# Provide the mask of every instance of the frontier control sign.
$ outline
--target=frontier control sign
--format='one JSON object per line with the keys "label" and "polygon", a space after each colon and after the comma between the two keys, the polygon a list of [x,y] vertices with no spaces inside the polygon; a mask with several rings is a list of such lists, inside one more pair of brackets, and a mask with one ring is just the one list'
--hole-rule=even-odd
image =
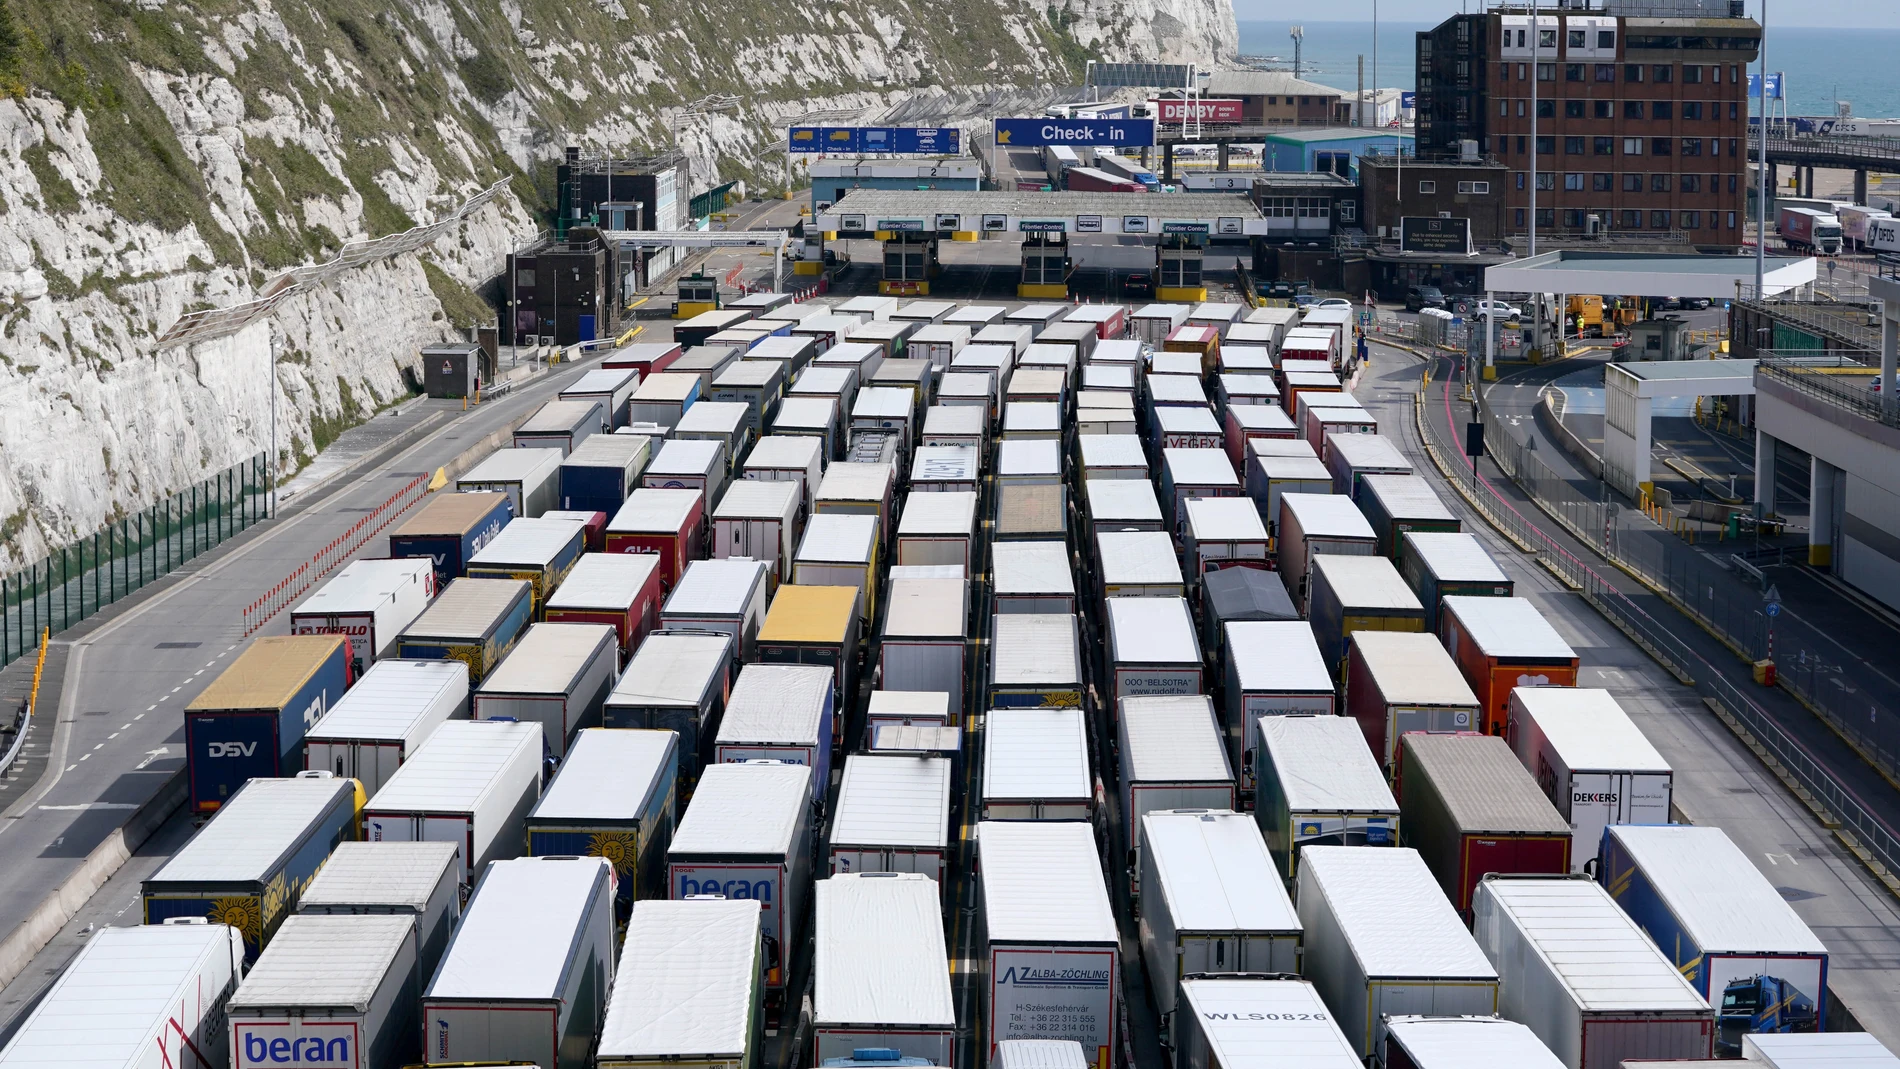
{"label": "frontier control sign", "polygon": [[1029,147],[1057,145],[1147,147],[1155,145],[1155,122],[1151,119],[998,118],[994,120],[995,140],[998,145]]}

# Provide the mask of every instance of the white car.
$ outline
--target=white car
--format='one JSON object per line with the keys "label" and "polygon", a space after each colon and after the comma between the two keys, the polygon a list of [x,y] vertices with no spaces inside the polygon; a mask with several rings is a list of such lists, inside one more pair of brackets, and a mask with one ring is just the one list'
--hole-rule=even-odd
{"label": "white car", "polygon": [[1473,315],[1482,318],[1489,318],[1494,314],[1509,320],[1521,319],[1522,315],[1521,310],[1504,302],[1481,299],[1475,303]]}
{"label": "white car", "polygon": [[1353,308],[1351,301],[1341,298],[1326,298],[1315,302],[1314,307],[1323,308],[1343,308],[1349,310]]}

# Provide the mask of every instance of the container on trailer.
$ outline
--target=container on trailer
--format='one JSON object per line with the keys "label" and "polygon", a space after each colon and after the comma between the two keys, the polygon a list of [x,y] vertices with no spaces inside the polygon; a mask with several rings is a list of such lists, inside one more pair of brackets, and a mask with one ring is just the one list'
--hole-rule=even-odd
{"label": "container on trailer", "polygon": [[1358,503],[1379,536],[1381,554],[1398,562],[1401,558],[1405,535],[1411,533],[1458,533],[1462,528],[1459,519],[1420,476],[1373,474],[1364,477]]}
{"label": "container on trailer", "polygon": [[1335,683],[1321,655],[1310,626],[1304,620],[1235,622],[1226,624],[1223,727],[1228,736],[1232,763],[1241,772],[1243,794],[1251,796],[1254,790],[1255,751],[1259,743],[1259,718],[1295,713],[1331,714],[1335,712]]}
{"label": "container on trailer", "polygon": [[1076,307],[1065,317],[1064,322],[1089,324],[1098,340],[1119,339],[1127,329],[1128,311],[1127,306],[1116,304],[1086,305]]}
{"label": "container on trailer", "polygon": [[764,432],[766,415],[772,411],[784,393],[787,375],[785,361],[748,359],[729,366],[712,381],[711,400],[717,403],[739,403],[747,406],[744,424],[753,439]]}
{"label": "container on trailer", "polygon": [[252,1069],[289,1063],[364,1069],[413,1061],[419,1052],[416,1004],[422,983],[412,918],[401,916],[341,916],[309,915],[289,917],[226,1004],[232,1065]]}
{"label": "container on trailer", "polygon": [[885,359],[885,350],[881,345],[871,342],[843,341],[814,357],[814,367],[838,367],[856,371],[858,385],[866,385]]}
{"label": "container on trailer", "polygon": [[1441,599],[1448,595],[1510,597],[1514,591],[1514,583],[1473,535],[1466,533],[1409,532],[1402,536],[1397,558],[1401,573],[1425,607],[1428,630],[1436,634]]}
{"label": "container on trailer", "polygon": [[1022,540],[1040,541],[1068,539],[1070,518],[1066,487],[1059,484],[999,485],[996,489],[996,517],[993,537],[995,541]]}
{"label": "container on trailer", "polygon": [[723,330],[731,328],[751,320],[756,313],[753,309],[726,307],[703,312],[674,325],[673,332],[675,339],[688,348],[703,344],[706,337]]}
{"label": "container on trailer", "polygon": [[642,475],[642,487],[648,489],[688,489],[702,491],[707,501],[715,501],[723,491],[729,475],[729,452],[725,442],[717,439],[672,438],[666,441]]}
{"label": "container on trailer", "polygon": [[[1018,368],[1011,376],[1004,396],[1006,404],[1026,402],[1047,404],[1061,407],[1066,406],[1071,384],[1071,368],[1065,364],[1051,362],[1047,350],[1054,347],[1031,346],[1020,362]],[[1061,357],[1072,360],[1072,355],[1062,351]]]}
{"label": "container on trailer", "polygon": [[1153,353],[1149,361],[1149,372],[1154,375],[1180,375],[1200,379],[1202,372],[1202,358],[1200,354],[1190,351],[1165,350]]}
{"label": "container on trailer", "polygon": [[677,341],[636,343],[621,346],[609,354],[600,365],[602,369],[630,368],[639,372],[642,379],[669,366],[683,352],[683,346]]}
{"label": "container on trailer", "polygon": [[[1046,401],[1010,400],[1004,406],[1001,436],[1004,441],[1043,439],[1059,442],[1063,436],[1061,405]],[[1018,380],[1024,377],[1019,373]]]}
{"label": "container on trailer", "polygon": [[993,707],[985,717],[981,775],[981,820],[1089,821],[1094,814],[1096,803],[1084,714],[1080,707]]}
{"label": "container on trailer", "polygon": [[[1277,431],[1284,430],[1283,436],[1294,436],[1295,430],[1288,415],[1281,406],[1278,386],[1269,374],[1227,373],[1219,376],[1216,386],[1217,398],[1224,413],[1238,407],[1264,410],[1247,417],[1250,422],[1257,422]],[[1275,415],[1266,416],[1269,411]]]}
{"label": "container on trailer", "polygon": [[[828,873],[833,876],[849,873],[917,873],[934,881],[933,897],[945,891],[950,861],[952,761],[944,758],[893,754],[856,754],[846,758],[828,845]],[[941,914],[933,908],[932,919],[940,925]]]}
{"label": "container on trailer", "polygon": [[1169,447],[1162,450],[1161,472],[1162,496],[1177,530],[1184,530],[1186,523],[1186,502],[1195,498],[1242,497],[1245,490],[1230,461],[1218,444],[1208,447]]}
{"label": "container on trailer", "polygon": [[998,393],[996,376],[990,372],[947,371],[940,377],[937,388],[937,397],[939,405],[977,408],[988,422],[997,404]]}
{"label": "container on trailer", "polygon": [[290,626],[292,635],[342,635],[348,642],[353,676],[392,652],[396,636],[424,610],[437,591],[433,562],[414,558],[352,561],[313,594],[291,609]]}
{"label": "container on trailer", "polygon": [[1005,439],[998,446],[996,456],[995,479],[999,486],[1018,485],[1056,484],[1063,480],[1063,461],[1061,443],[1055,440],[1021,439]]}
{"label": "container on trailer", "polygon": [[1707,1059],[1713,1055],[1716,1012],[1604,889],[1589,880],[1489,876],[1479,883],[1474,903],[1474,936],[1500,974],[1499,1015],[1528,1026],[1562,1063],[1572,1069],[1611,1069],[1629,1058]]}
{"label": "container on trailer", "polygon": [[1005,315],[1006,308],[1002,306],[975,304],[964,305],[949,314],[941,321],[945,323],[968,325],[973,329],[977,329],[999,320]]}
{"label": "container on trailer", "polygon": [[225,1006],[240,982],[245,951],[239,931],[223,923],[105,927],[87,939],[0,1049],[0,1065],[9,1069],[38,1069],[47,1065],[155,1068],[163,1066],[225,1066],[231,1064]]}
{"label": "container on trailer", "polygon": [[1183,980],[1181,997],[1190,1012],[1184,1014],[1175,1065],[1180,1069],[1215,1069],[1245,1066],[1297,1066],[1301,1069],[1351,1069],[1362,1063],[1338,1025],[1326,1019],[1325,1007],[1314,986],[1304,980],[1257,978],[1231,979],[1208,977]]}
{"label": "container on trailer", "polygon": [[303,767],[302,752],[305,732],[342,698],[352,678],[349,641],[341,634],[258,637],[184,708],[190,807],[194,815],[215,812],[251,779],[290,775]]}
{"label": "container on trailer", "polygon": [[1191,324],[1203,324],[1213,326],[1218,329],[1224,341],[1232,327],[1240,322],[1248,310],[1248,306],[1240,303],[1226,302],[1204,302],[1194,306],[1187,321]]}
{"label": "container on trailer", "polygon": [[1307,615],[1328,667],[1344,680],[1347,641],[1356,633],[1365,631],[1423,632],[1423,607],[1386,557],[1319,554],[1311,560]]}
{"label": "container on trailer", "polygon": [[540,794],[542,761],[545,751],[544,732],[537,723],[457,720],[442,724],[419,751],[407,760],[364,807],[365,839],[373,842],[448,841],[458,846],[458,878],[465,886],[474,882],[489,861],[520,856],[524,840],[523,821]]}
{"label": "container on trailer", "polygon": [[1002,613],[993,617],[991,631],[993,640],[987,695],[988,707],[1081,707],[1083,690],[1077,617],[1069,614]]}
{"label": "container on trailer", "polygon": [[359,783],[319,770],[284,779],[257,778],[241,785],[208,823],[140,885],[144,924],[159,925],[177,918],[207,918],[213,924],[230,924],[243,936],[243,959],[253,961],[286,917],[296,910],[298,893],[323,864],[338,843],[357,838],[357,816],[363,802]]}
{"label": "container on trailer", "polygon": [[1387,1019],[1385,1040],[1374,1064],[1380,1069],[1461,1069],[1476,1065],[1512,1066],[1518,1069],[1562,1069],[1563,1065],[1531,1030],[1516,1022],[1495,1017],[1471,1015],[1450,1016],[1422,1015],[1393,1015]]}
{"label": "container on trailer", "polygon": [[927,358],[935,369],[941,372],[970,341],[971,331],[969,325],[938,322],[920,328],[909,340],[906,351],[911,356]]}
{"label": "container on trailer", "polygon": [[476,720],[504,719],[540,725],[544,729],[547,753],[557,759],[564,758],[575,732],[598,723],[605,698],[615,683],[618,664],[618,636],[610,625],[586,623],[544,623],[531,626],[509,657],[483,680],[473,695],[473,714]]}
{"label": "container on trailer", "polygon": [[728,485],[713,514],[712,547],[714,559],[751,558],[764,562],[767,568],[768,593],[782,581],[789,581],[803,490],[797,482],[742,479]]}
{"label": "container on trailer", "polygon": [[1271,334],[1271,330],[1260,325],[1236,324],[1222,344],[1218,368],[1224,377],[1231,374],[1264,376],[1271,379],[1275,364],[1273,358],[1278,342],[1261,335]]}
{"label": "container on trailer", "polygon": [[[976,512],[979,495],[973,490],[957,490],[923,494],[914,489],[906,498],[897,528],[893,563],[898,566],[937,565],[955,565],[967,579],[973,562],[978,526]],[[920,450],[919,461],[923,460],[924,450]]]}
{"label": "container on trailer", "polygon": [[938,404],[926,409],[922,434],[922,448],[965,447],[981,451],[985,445],[988,419],[986,411],[979,406]]}
{"label": "container on trailer", "polygon": [[535,615],[532,586],[527,580],[471,578],[452,581],[434,603],[397,637],[396,656],[407,659],[460,661],[468,666],[471,686],[479,683],[515,646]]}
{"label": "container on trailer", "polygon": [[610,417],[607,408],[598,400],[590,397],[583,399],[561,399],[545,403],[513,432],[513,443],[516,448],[530,449],[547,448],[558,450],[563,457],[569,455],[577,445],[591,435],[612,428],[606,425]]}
{"label": "container on trailer", "polygon": [[693,561],[661,609],[660,626],[668,631],[707,631],[730,634],[735,638],[734,658],[741,662],[753,659],[757,636],[765,615],[768,600],[767,563],[750,558],[733,558]]}
{"label": "container on trailer", "polygon": [[1097,531],[1097,567],[1102,597],[1185,597],[1185,585],[1172,537],[1164,532],[1133,531]]}
{"label": "container on trailer", "polygon": [[840,314],[860,315],[868,321],[886,321],[898,310],[900,302],[894,297],[875,295],[866,295],[850,298],[836,306],[836,312]]}
{"label": "container on trailer", "polygon": [[[968,445],[926,445],[917,449],[911,463],[910,486],[912,494],[938,492],[975,493],[982,485],[981,449]],[[906,509],[915,498],[907,498]]]}
{"label": "container on trailer", "polygon": [[1151,482],[1145,479],[1091,478],[1084,483],[1091,529],[1098,534],[1105,532],[1162,532],[1166,529],[1158,497]]}
{"label": "container on trailer", "polygon": [[[1073,379],[1075,370],[1089,356],[1098,340],[1097,324],[1092,322],[1078,322],[1066,319],[1045,328],[1038,336],[1036,345],[1024,353],[1024,364],[1035,364],[1047,361],[1056,362],[1058,353],[1067,354],[1060,362],[1067,377]],[[1035,358],[1036,346],[1044,347],[1045,356],[1042,361]]]}
{"label": "container on trailer", "polygon": [[1367,1057],[1383,1045],[1386,1015],[1424,1011],[1441,1015],[1492,1015],[1499,1012],[1501,977],[1445,898],[1416,850],[1309,845],[1301,852],[1295,897],[1305,936],[1303,972],[1313,983],[1360,1058]]}
{"label": "container on trailer", "polygon": [[867,710],[867,736],[873,737],[880,726],[953,726],[950,710],[949,692],[908,691],[879,689],[871,692]]}
{"label": "container on trailer", "polygon": [[1071,614],[1077,611],[1075,583],[1068,548],[1060,542],[996,542],[991,548],[991,597],[995,613]]}
{"label": "container on trailer", "polygon": [[643,488],[633,492],[623,506],[608,523],[605,539],[605,552],[654,554],[659,557],[659,581],[662,592],[669,590],[679,581],[689,561],[700,557],[704,533],[704,492],[694,489],[665,489]]}
{"label": "container on trailer", "polygon": [[1671,818],[1673,770],[1606,689],[1519,688],[1512,692],[1506,734],[1520,760],[1572,829],[1572,871],[1583,872],[1588,862],[1597,858],[1605,827],[1626,824],[1668,824]]}
{"label": "container on trailer", "polygon": [[559,449],[499,449],[458,478],[455,484],[458,492],[499,492],[508,495],[516,518],[537,517],[557,505],[559,498],[559,470],[564,455]]}
{"label": "container on trailer", "polygon": [[1232,568],[1270,569],[1272,562],[1269,553],[1270,539],[1257,507],[1252,500],[1242,496],[1193,497],[1184,502],[1184,552],[1193,581],[1198,588],[1210,573]]}
{"label": "container on trailer", "polygon": [[936,883],[923,875],[892,872],[837,875],[816,884],[812,1001],[813,1065],[954,1065],[957,1026]]}
{"label": "container on trailer", "polygon": [[813,340],[816,356],[821,356],[844,341],[849,332],[862,325],[866,318],[855,315],[848,315],[831,312],[810,317],[794,325],[791,329],[791,337],[807,337]]}
{"label": "container on trailer", "polygon": [[463,574],[467,559],[486,546],[515,515],[515,498],[497,491],[433,495],[420,509],[389,536],[389,555],[393,558],[426,558],[432,562],[437,590]]}
{"label": "container on trailer", "polygon": [[980,908],[986,938],[980,948],[989,989],[985,1000],[986,1052],[993,1059],[998,1040],[1024,1038],[1078,1041],[1097,1067],[1115,1065],[1120,1044],[1116,1020],[1120,965],[1119,938],[1091,828],[1080,822],[986,821],[976,826]]}
{"label": "container on trailer", "polygon": [[1124,699],[1139,696],[1164,695],[1200,695],[1205,689],[1202,658],[1191,613],[1185,600],[1179,597],[1153,596],[1124,596],[1105,598],[1107,661],[1111,677],[1107,699],[1117,706]]}
{"label": "container on trailer", "polygon": [[602,858],[519,858],[488,865],[443,961],[422,999],[424,1058],[434,1064],[476,1062],[529,1063],[553,1069],[584,1069],[592,1065],[595,1038],[601,1027],[615,971],[614,875],[611,866]]}
{"label": "container on trailer", "polygon": [[818,512],[812,516],[793,559],[793,580],[795,584],[808,586],[849,585],[858,589],[857,611],[863,624],[868,625],[874,617],[877,593],[876,580],[879,558],[878,546],[879,520],[875,515]]}
{"label": "container on trailer", "polygon": [[650,458],[651,441],[641,436],[605,434],[590,437],[579,445],[563,462],[560,469],[558,503],[562,510],[597,511],[612,515],[639,484]]}
{"label": "container on trailer", "polygon": [[1077,442],[1081,465],[1081,475],[1085,482],[1100,480],[1150,480],[1147,456],[1140,438],[1134,435],[1087,435],[1079,438]]}
{"label": "container on trailer", "polygon": [[1079,378],[1079,388],[1083,391],[1101,391],[1125,394],[1132,400],[1137,388],[1137,381],[1134,368],[1130,365],[1092,363],[1082,367]]}
{"label": "container on trailer", "polygon": [[1829,1019],[1828,950],[1751,859],[1718,828],[1657,823],[1645,826],[1634,822],[1606,828],[1596,875],[1628,917],[1642,929],[1697,993],[1717,1008],[1716,1056],[1730,1058],[1743,1051],[1753,1032],[1821,1032]]}
{"label": "container on trailer", "polygon": [[[1120,806],[1128,831],[1128,870],[1132,878],[1141,872],[1139,832],[1143,815],[1158,810],[1233,810],[1237,804],[1235,776],[1229,763],[1213,703],[1205,695],[1189,694],[1122,697],[1117,702],[1116,726],[1118,745]],[[1137,881],[1133,891],[1139,895],[1145,886]]]}
{"label": "container on trailer", "polygon": [[467,666],[457,661],[422,661],[389,659],[374,665],[306,734],[303,741],[304,769],[327,770],[337,776],[359,780],[366,794],[373,795],[404,761],[414,754],[442,722],[468,715],[470,686]]}
{"label": "container on trailer", "polygon": [[1409,732],[1466,732],[1475,730],[1480,720],[1478,699],[1434,635],[1388,630],[1359,630],[1348,644],[1343,677],[1346,715],[1355,719],[1373,756],[1383,768],[1393,767],[1400,737]]}
{"label": "container on trailer", "polygon": [[1097,407],[1079,404],[1074,417],[1074,424],[1077,435],[1088,435],[1107,434],[1132,436],[1138,434],[1138,426],[1133,409],[1125,407]]}
{"label": "container on trailer", "polygon": [[684,371],[667,371],[645,376],[629,400],[629,424],[644,422],[653,423],[670,430],[680,418],[699,398],[703,390],[703,381],[698,373]]}
{"label": "container on trailer", "polygon": [[1280,879],[1290,882],[1299,875],[1300,851],[1307,846],[1396,846],[1400,822],[1399,807],[1377,763],[1359,742],[1357,729],[1349,720],[1337,716],[1301,713],[1260,717],[1255,726],[1259,741],[1254,757],[1255,817]]}
{"label": "container on trailer", "polygon": [[1183,375],[1147,374],[1144,380],[1144,387],[1151,423],[1156,421],[1160,410],[1169,407],[1187,407],[1207,410],[1211,417],[1211,408],[1199,378]]}
{"label": "container on trailer", "polygon": [[1139,869],[1142,894],[1137,936],[1151,992],[1163,1017],[1174,1012],[1178,985],[1185,976],[1226,974],[1296,974],[1303,932],[1295,908],[1276,873],[1265,843],[1250,817],[1225,807],[1161,809],[1147,811],[1138,823],[1141,845]]}
{"label": "container on trailer", "polygon": [[765,968],[761,934],[761,911],[752,902],[707,896],[685,901],[647,900],[636,903],[629,920],[621,958],[594,1058],[597,1069],[668,1069],[691,1066],[713,1069],[753,1069],[757,1066],[761,983]]}
{"label": "container on trailer", "polygon": [[802,372],[816,355],[817,347],[813,338],[788,334],[770,336],[760,340],[742,356],[742,362],[772,362],[781,366],[781,385],[789,384],[795,376]]}
{"label": "container on trailer", "polygon": [[721,716],[732,685],[733,643],[729,635],[703,632],[675,633],[660,631],[646,636],[603,705],[603,723],[606,728],[669,730],[679,734],[678,787],[689,797],[705,765],[712,762],[715,725]]}
{"label": "container on trailer", "polygon": [[533,613],[539,619],[546,598],[566,577],[585,550],[586,525],[584,521],[543,516],[539,518],[524,518],[509,524],[495,539],[469,559],[467,569],[468,579],[526,580],[530,584]]}
{"label": "container on trailer", "polygon": [[1204,627],[1202,639],[1203,647],[1211,656],[1212,663],[1220,665],[1224,644],[1226,622],[1241,621],[1298,620],[1299,616],[1286,592],[1284,583],[1278,573],[1256,568],[1224,568],[1202,576],[1200,598]]}
{"label": "container on trailer", "polygon": [[889,318],[900,321],[928,324],[939,322],[956,310],[957,306],[954,302],[945,301],[913,300],[904,303],[895,311],[891,313]]}
{"label": "container on trailer", "polygon": [[962,716],[970,595],[970,585],[965,579],[899,579],[891,581],[878,651],[879,684],[894,690],[940,691],[950,693],[952,715]]}
{"label": "container on trailer", "polygon": [[1411,733],[1400,738],[1404,771],[1400,800],[1405,843],[1417,849],[1460,915],[1470,916],[1474,890],[1486,873],[1569,873],[1571,849],[1570,828],[1503,740],[1489,735]]}
{"label": "container on trailer", "polygon": [[834,671],[836,704],[841,710],[856,691],[855,667],[862,625],[857,606],[861,598],[859,587],[785,584],[775,594],[758,637],[758,655],[761,663],[815,665]]}
{"label": "container on trailer", "polygon": [[1149,345],[1159,346],[1169,334],[1187,322],[1188,317],[1192,310],[1191,306],[1179,304],[1149,304],[1134,311],[1129,317],[1129,331],[1133,338]]}
{"label": "container on trailer", "polygon": [[1478,696],[1484,713],[1482,732],[1502,734],[1508,721],[1510,694],[1515,687],[1575,686],[1580,660],[1574,649],[1568,645],[1530,601],[1517,597],[1448,596],[1440,599],[1439,636]]}
{"label": "container on trailer", "polygon": [[376,843],[351,841],[340,843],[300,895],[298,911],[300,915],[394,915],[408,920],[418,964],[418,987],[411,995],[420,996],[420,984],[432,976],[463,913],[458,871],[458,850],[454,844],[437,842]]}
{"label": "container on trailer", "polygon": [[526,819],[527,854],[534,857],[585,856],[605,858],[613,867],[617,890],[617,917],[626,917],[637,899],[664,894],[664,856],[675,825],[680,736],[674,731],[590,728],[578,733],[562,766]]}
{"label": "container on trailer", "polygon": [[707,894],[756,902],[760,913],[768,1000],[775,1003],[784,999],[793,957],[803,946],[803,909],[812,881],[812,800],[815,790],[812,768],[781,762],[747,762],[709,766],[679,823],[667,854],[669,895],[674,901]]}
{"label": "container on trailer", "polygon": [[1377,551],[1377,536],[1360,511],[1344,495],[1282,491],[1279,498],[1279,515],[1276,531],[1278,569],[1288,583],[1289,592],[1304,611],[1310,604],[1310,571],[1313,559],[1320,554],[1373,556]]}
{"label": "container on trailer", "polygon": [[1334,479],[1333,493],[1358,501],[1364,494],[1364,479],[1370,475],[1413,475],[1413,464],[1406,459],[1392,440],[1380,434],[1348,434],[1329,437],[1321,453]]}
{"label": "container on trailer", "polygon": [[[1019,357],[1034,340],[1038,327],[1032,324],[1016,320],[1013,313],[1007,322],[993,323],[982,328],[972,335],[971,346],[1000,346],[1010,349],[1012,357]],[[1026,306],[1033,309],[1037,306]]]}
{"label": "container on trailer", "polygon": [[743,461],[740,477],[745,480],[790,481],[800,484],[800,520],[808,515],[822,477],[825,457],[822,440],[806,436],[773,434],[759,439]]}
{"label": "container on trailer", "polygon": [[894,525],[895,466],[888,462],[862,462],[840,461],[827,469],[814,498],[813,514],[871,515],[876,518],[877,540],[880,546],[887,541]]}
{"label": "container on trailer", "polygon": [[726,707],[715,742],[715,760],[721,764],[763,760],[802,765],[812,768],[813,803],[822,807],[829,785],[831,753],[836,734],[833,672],[824,666],[752,663],[742,667]]}
{"label": "container on trailer", "polygon": [[1331,495],[1331,472],[1317,458],[1310,456],[1289,456],[1256,455],[1249,458],[1246,468],[1247,493],[1271,528],[1276,529],[1281,510],[1281,499],[1284,494]]}

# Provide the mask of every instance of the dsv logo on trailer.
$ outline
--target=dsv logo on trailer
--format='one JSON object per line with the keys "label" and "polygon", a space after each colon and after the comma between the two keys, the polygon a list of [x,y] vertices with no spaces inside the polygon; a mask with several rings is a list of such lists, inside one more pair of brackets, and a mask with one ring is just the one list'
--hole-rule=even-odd
{"label": "dsv logo on trailer", "polygon": [[294,1024],[240,1025],[237,1030],[237,1069],[256,1069],[273,1066],[295,1066],[313,1069],[356,1069],[359,1064],[356,1054],[356,1037],[354,1026],[306,1024],[300,1028]]}
{"label": "dsv logo on trailer", "polygon": [[241,758],[254,756],[257,745],[256,741],[246,742],[208,742],[207,756],[211,758]]}

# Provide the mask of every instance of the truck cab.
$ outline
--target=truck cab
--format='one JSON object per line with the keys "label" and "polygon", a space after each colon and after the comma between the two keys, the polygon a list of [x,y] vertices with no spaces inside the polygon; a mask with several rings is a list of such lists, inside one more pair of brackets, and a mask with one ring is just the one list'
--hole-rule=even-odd
{"label": "truck cab", "polygon": [[1716,1043],[1717,1057],[1734,1057],[1739,1055],[1744,1033],[1771,1033],[1814,1032],[1820,1028],[1814,1002],[1789,981],[1770,975],[1759,974],[1750,977],[1733,980],[1724,988],[1718,1013],[1719,1032]]}

